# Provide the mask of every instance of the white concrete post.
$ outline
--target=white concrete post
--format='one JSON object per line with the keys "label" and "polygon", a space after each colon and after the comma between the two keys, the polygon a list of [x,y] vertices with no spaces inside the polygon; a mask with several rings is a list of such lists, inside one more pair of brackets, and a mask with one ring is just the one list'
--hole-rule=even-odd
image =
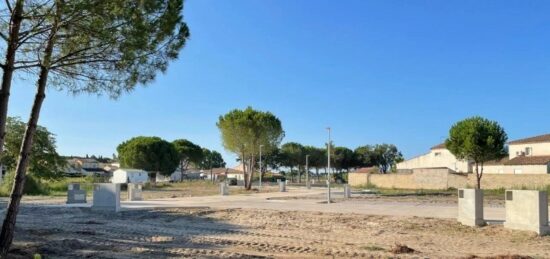
{"label": "white concrete post", "polygon": [[86,191],[84,190],[80,190],[80,184],[78,183],[70,183],[69,185],[68,183],[67,199],[66,204],[70,204],[87,203],[86,196]]}
{"label": "white concrete post", "polygon": [[228,188],[227,184],[225,183],[220,183],[220,193],[222,196],[226,196],[229,195]]}
{"label": "white concrete post", "polygon": [[279,191],[282,192],[286,192],[286,181],[280,181],[279,184]]}
{"label": "white concrete post", "polygon": [[550,228],[548,224],[548,199],[546,191],[522,190],[507,190],[505,194],[505,200],[506,220],[504,224],[504,227],[512,229],[533,231],[541,235],[545,235],[550,234]]}
{"label": "white concrete post", "polygon": [[142,186],[141,184],[133,183],[128,183],[127,187],[128,197],[128,201],[139,201],[143,200],[142,195]]}
{"label": "white concrete post", "polygon": [[482,226],[486,224],[484,219],[483,208],[483,191],[480,189],[458,189],[458,221],[464,225],[473,226]]}
{"label": "white concrete post", "polygon": [[351,189],[349,185],[350,184],[344,184],[344,198],[348,199],[351,198]]}
{"label": "white concrete post", "polygon": [[120,211],[120,184],[102,183],[94,184],[93,201],[92,210],[112,211],[116,212]]}

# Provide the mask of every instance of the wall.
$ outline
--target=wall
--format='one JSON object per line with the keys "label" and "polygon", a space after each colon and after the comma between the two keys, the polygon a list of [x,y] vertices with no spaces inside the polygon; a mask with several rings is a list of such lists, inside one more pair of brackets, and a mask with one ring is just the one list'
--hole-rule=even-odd
{"label": "wall", "polygon": [[532,149],[532,155],[535,156],[541,156],[550,155],[550,143],[528,143],[524,144],[513,144],[509,145],[509,149],[510,159],[516,157],[516,152],[521,151],[525,152],[525,148],[527,147],[531,147]]}
{"label": "wall", "polygon": [[431,168],[444,167],[449,168],[457,172],[471,172],[471,165],[465,161],[457,160],[455,156],[448,150],[443,148],[444,149],[433,149],[427,154],[415,157],[397,164],[397,170],[409,169],[426,168]]}
{"label": "wall", "polygon": [[369,183],[381,188],[415,189],[438,189],[459,188],[467,185],[467,175],[451,173],[452,171],[446,168],[439,168],[435,169],[414,169],[412,173],[382,174],[349,173],[348,180],[351,186],[364,186],[369,184]]}
{"label": "wall", "polygon": [[[484,165],[484,174],[549,174],[549,169],[548,165]],[[474,171],[475,173],[475,168]]]}
{"label": "wall", "polygon": [[[348,178],[350,186],[365,186],[369,183],[381,188],[414,189],[437,189],[460,188],[473,187],[477,185],[475,174],[456,174],[447,169],[415,169],[413,173],[381,174],[353,173],[349,174]],[[550,185],[550,174],[484,174],[481,183],[483,189],[497,189],[501,188],[510,189],[514,188],[517,189],[523,188],[530,189],[535,189],[544,188]]]}

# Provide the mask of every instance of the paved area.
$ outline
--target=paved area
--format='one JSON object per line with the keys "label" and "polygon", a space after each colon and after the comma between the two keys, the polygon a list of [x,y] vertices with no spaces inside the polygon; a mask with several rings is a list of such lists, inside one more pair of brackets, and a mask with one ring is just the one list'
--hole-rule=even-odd
{"label": "paved area", "polygon": [[[238,208],[248,208],[290,211],[312,211],[319,212],[352,213],[371,215],[406,216],[411,216],[435,218],[457,218],[457,204],[443,204],[437,203],[431,204],[411,202],[375,201],[357,200],[342,200],[343,189],[333,189],[333,196],[337,202],[326,205],[325,188],[313,188],[309,190],[305,188],[290,187],[287,192],[282,193],[278,192],[272,193],[247,194],[243,195],[190,197],[182,198],[160,199],[141,201],[122,201],[121,205],[124,210],[159,208],[202,208],[206,207],[223,209]],[[491,222],[499,223],[505,220],[505,212],[503,207],[489,207],[485,206],[485,219]],[[60,205],[65,201],[61,199],[48,201],[28,201],[24,204],[30,204],[58,203],[55,206],[83,207],[91,206],[91,202],[84,205]]]}

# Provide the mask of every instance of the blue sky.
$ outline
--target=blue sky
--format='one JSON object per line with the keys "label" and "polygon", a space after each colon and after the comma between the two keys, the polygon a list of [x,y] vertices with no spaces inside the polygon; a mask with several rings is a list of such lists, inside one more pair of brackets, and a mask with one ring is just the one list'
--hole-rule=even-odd
{"label": "blue sky", "polygon": [[[202,146],[222,152],[229,165],[235,165],[234,156],[223,150],[216,123],[218,116],[232,109],[250,107],[270,111],[281,119],[286,133],[285,141],[296,141],[304,144],[322,146],[327,137],[326,126],[332,126],[335,144],[354,148],[359,145],[379,143],[394,143],[408,157],[427,151],[429,147],[444,140],[452,123],[469,116],[480,115],[500,122],[512,139],[550,132],[550,1],[389,1],[237,0],[233,1],[187,0],[184,13],[192,35],[179,60],[172,64],[166,74],[158,76],[155,82],[115,101],[102,97],[81,95],[74,96],[51,89],[46,98],[40,122],[57,135],[59,153],[66,155],[96,154],[111,156],[120,142],[137,135],[159,136],[168,140],[186,138]],[[28,118],[35,85],[32,81],[17,81],[12,91],[9,115]]]}

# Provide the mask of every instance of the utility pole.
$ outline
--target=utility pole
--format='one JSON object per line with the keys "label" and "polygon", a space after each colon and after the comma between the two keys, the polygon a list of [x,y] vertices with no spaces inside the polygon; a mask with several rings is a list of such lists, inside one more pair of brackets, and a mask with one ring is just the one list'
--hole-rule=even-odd
{"label": "utility pole", "polygon": [[327,185],[328,189],[327,198],[327,204],[330,204],[331,202],[331,189],[330,184],[331,174],[330,170],[331,166],[331,161],[330,157],[331,151],[331,128],[327,126],[328,134],[327,154],[327,167],[328,171],[327,176]]}
{"label": "utility pole", "polygon": [[263,173],[262,168],[262,149],[263,145],[260,145],[259,148],[260,153],[259,162],[259,168],[260,170],[259,175],[260,173],[259,178],[259,187],[261,190],[262,184],[262,171]]}
{"label": "utility pole", "polygon": [[307,189],[311,189],[311,187],[309,177],[309,156],[311,155],[306,155],[306,185]]}

